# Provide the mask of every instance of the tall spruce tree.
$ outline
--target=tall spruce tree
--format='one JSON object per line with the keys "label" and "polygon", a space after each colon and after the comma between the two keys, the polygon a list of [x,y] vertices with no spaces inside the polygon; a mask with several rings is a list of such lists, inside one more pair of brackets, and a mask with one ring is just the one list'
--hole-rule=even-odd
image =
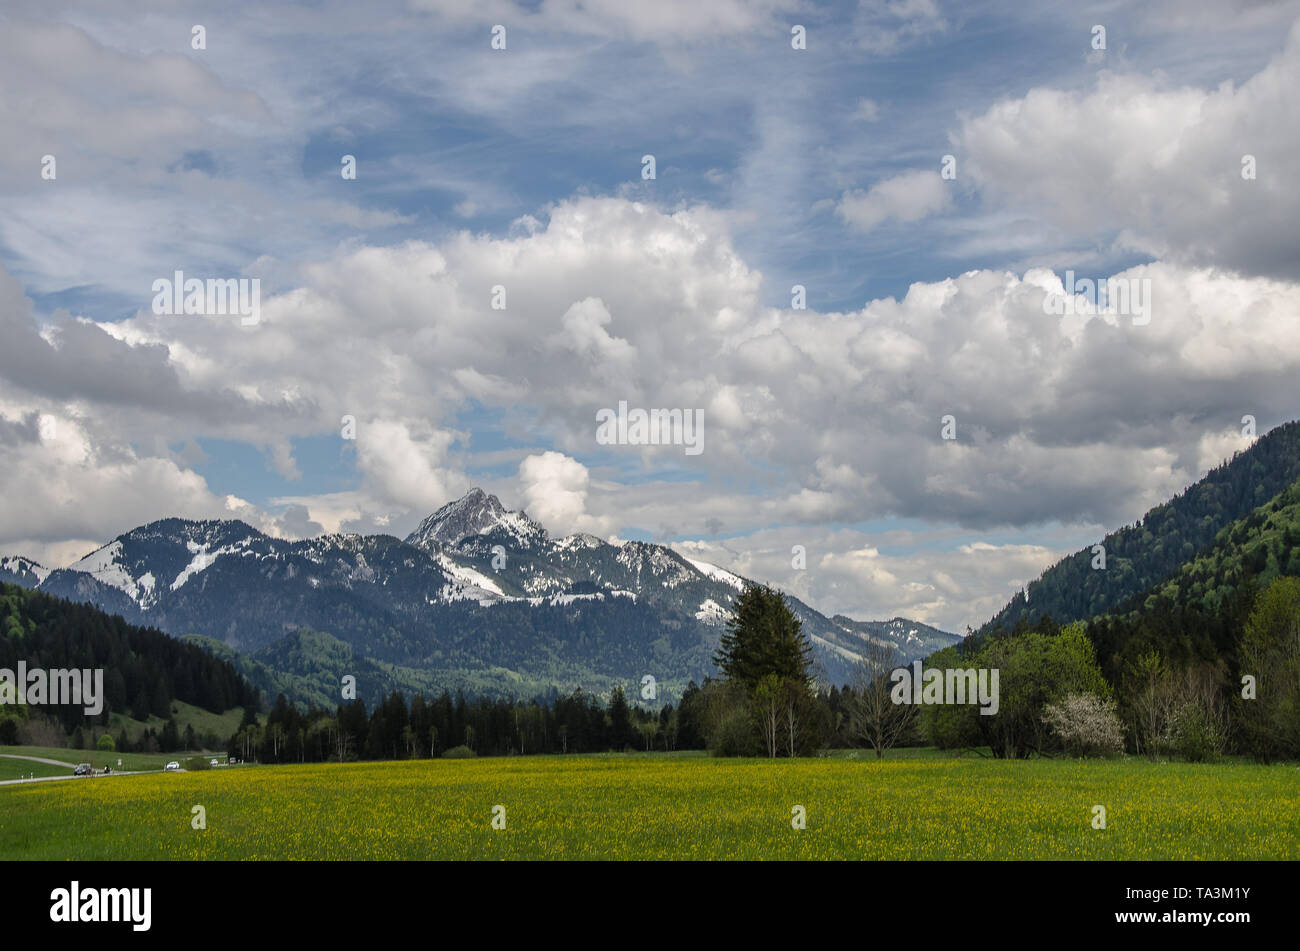
{"label": "tall spruce tree", "polygon": [[741,684],[750,692],[768,674],[776,675],[777,679],[805,683],[809,680],[812,660],[812,647],[802,631],[802,623],[790,609],[781,593],[767,585],[749,585],[737,600],[732,618],[728,623],[714,660],[727,678]]}
{"label": "tall spruce tree", "polygon": [[609,709],[609,739],[611,748],[618,750],[630,745],[635,747],[636,733],[633,725],[630,707],[626,700],[622,684],[613,687]]}

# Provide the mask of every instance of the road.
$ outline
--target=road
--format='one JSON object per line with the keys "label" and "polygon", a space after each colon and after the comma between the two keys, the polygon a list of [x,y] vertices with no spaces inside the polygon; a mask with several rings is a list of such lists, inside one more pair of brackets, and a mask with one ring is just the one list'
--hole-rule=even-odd
{"label": "road", "polygon": [[2,758],[25,760],[51,765],[66,767],[70,772],[65,776],[54,776],[0,780],[0,785],[67,780],[76,779],[102,778],[116,776],[139,775],[154,772],[160,772],[164,770],[116,771],[105,774],[97,771],[89,776],[74,776],[72,772],[75,768],[75,764],[70,764],[62,761],[45,758],[12,754],[0,754]]}

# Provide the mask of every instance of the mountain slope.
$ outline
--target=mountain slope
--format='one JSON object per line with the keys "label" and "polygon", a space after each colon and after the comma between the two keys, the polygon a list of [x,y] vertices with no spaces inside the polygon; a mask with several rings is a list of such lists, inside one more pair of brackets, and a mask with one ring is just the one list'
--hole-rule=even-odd
{"label": "mountain slope", "polygon": [[1092,569],[1092,548],[1083,549],[1061,560],[1028,585],[1028,599],[1020,592],[977,633],[986,634],[998,628],[1011,631],[1022,619],[1032,624],[1045,615],[1062,624],[1099,615],[1165,579],[1205,549],[1225,527],[1246,516],[1300,478],[1300,422],[1290,422],[1271,431],[1246,450],[1209,472],[1205,477],[1169,501],[1152,509],[1137,523],[1105,536],[1106,569]]}
{"label": "mountain slope", "polygon": [[417,675],[403,676],[402,669],[390,669],[361,655],[350,644],[307,628],[300,628],[271,645],[251,654],[241,654],[218,640],[194,635],[182,639],[228,662],[266,698],[272,699],[282,694],[299,704],[331,710],[343,701],[343,677],[355,677],[356,696],[372,708],[395,690],[432,692],[436,686]]}
{"label": "mountain slope", "polygon": [[[216,713],[257,702],[254,688],[229,664],[200,649],[154,629],[135,626],[85,603],[75,603],[14,585],[0,584],[0,668],[15,672],[20,659],[31,669],[102,669],[104,697],[99,722],[107,723],[109,714],[122,713],[139,720],[168,715],[175,699]],[[83,705],[40,707],[70,730],[87,720]],[[10,711],[0,705],[0,719]]]}
{"label": "mountain slope", "polygon": [[1089,631],[1108,676],[1118,679],[1125,665],[1152,648],[1176,666],[1199,663],[1234,665],[1240,637],[1258,591],[1278,576],[1300,577],[1300,480],[1267,503],[1221,530],[1209,548],[1179,568],[1176,573],[1090,622]]}
{"label": "mountain slope", "polygon": [[1262,586],[1279,575],[1300,576],[1300,480],[1266,504],[1220,531],[1211,546],[1143,598],[1144,607],[1161,597],[1176,605],[1190,605],[1209,612],[1216,611],[1239,584],[1247,580]]}
{"label": "mountain slope", "polygon": [[857,621],[842,615],[836,615],[831,620],[841,627],[873,640],[893,644],[900,654],[909,659],[921,657],[962,642],[961,636],[945,632],[928,625],[898,617],[888,621]]}

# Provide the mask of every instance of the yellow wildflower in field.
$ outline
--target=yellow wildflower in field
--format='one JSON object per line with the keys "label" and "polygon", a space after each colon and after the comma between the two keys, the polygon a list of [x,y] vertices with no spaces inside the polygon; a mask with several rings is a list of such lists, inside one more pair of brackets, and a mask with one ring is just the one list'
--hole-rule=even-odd
{"label": "yellow wildflower in field", "polygon": [[[736,760],[651,756],[540,757],[277,766],[0,787],[0,858],[9,859],[1174,859],[1300,858],[1300,779],[1294,766],[1154,764],[1137,760],[1094,761],[949,759],[876,761],[872,759]],[[206,810],[206,830],[190,825],[196,804]],[[1105,829],[1093,827],[1095,806],[1105,809]],[[499,828],[493,828],[494,806],[502,806]],[[802,805],[802,829],[791,820]]]}

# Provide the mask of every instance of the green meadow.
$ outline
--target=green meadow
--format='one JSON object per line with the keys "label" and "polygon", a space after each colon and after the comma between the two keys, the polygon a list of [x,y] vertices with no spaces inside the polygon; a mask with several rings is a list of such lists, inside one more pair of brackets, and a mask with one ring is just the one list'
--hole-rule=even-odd
{"label": "green meadow", "polygon": [[[1011,761],[919,753],[885,760],[845,756],[797,760],[728,760],[666,755],[551,756],[226,768],[197,772],[111,777],[0,787],[0,859],[1176,859],[1300,859],[1300,769],[1293,765],[1155,763],[1140,759]],[[201,806],[206,828],[196,829],[195,806]]]}

